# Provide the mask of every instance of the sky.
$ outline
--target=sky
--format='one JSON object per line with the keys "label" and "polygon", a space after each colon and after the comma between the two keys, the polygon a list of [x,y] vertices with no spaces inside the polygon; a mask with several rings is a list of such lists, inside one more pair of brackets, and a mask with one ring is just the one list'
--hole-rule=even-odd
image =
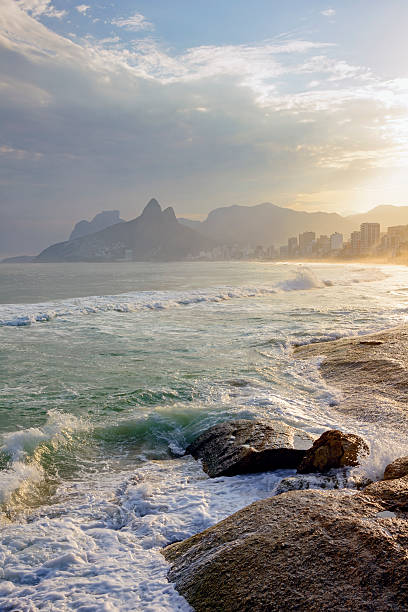
{"label": "sky", "polygon": [[213,208],[235,204],[253,205],[267,201],[305,211],[361,212],[380,204],[408,205],[408,38],[406,31],[408,4],[407,0],[251,0],[129,0],[80,3],[74,0],[0,0],[0,254],[34,253],[54,242],[66,239],[74,223],[106,209],[120,209],[122,218],[135,218],[151,197],[174,207],[178,216],[202,219]]}

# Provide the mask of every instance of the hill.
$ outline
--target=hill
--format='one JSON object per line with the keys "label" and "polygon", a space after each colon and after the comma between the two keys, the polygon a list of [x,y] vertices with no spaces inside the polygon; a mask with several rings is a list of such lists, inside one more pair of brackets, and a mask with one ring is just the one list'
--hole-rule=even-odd
{"label": "hill", "polygon": [[120,218],[120,214],[118,210],[110,210],[108,211],[103,211],[97,214],[91,221],[83,220],[76,223],[70,235],[69,240],[74,240],[90,234],[99,231],[116,224],[126,222]]}
{"label": "hill", "polygon": [[311,213],[280,207],[270,203],[265,203],[254,206],[234,206],[219,208],[210,212],[206,220],[197,225],[194,221],[196,230],[216,241],[224,244],[255,245],[269,246],[273,244],[278,245],[284,244],[290,236],[295,236],[304,231],[314,231],[318,234],[329,234],[336,231],[347,233],[355,229],[351,221],[335,213],[316,212]]}
{"label": "hill", "polygon": [[125,259],[137,261],[168,261],[181,260],[200,255],[200,251],[212,249],[215,245],[214,241],[185,226],[178,222],[171,207],[162,210],[157,200],[151,199],[140,216],[128,222],[120,222],[101,231],[76,239],[55,244],[45,249],[37,256],[36,261],[42,262],[69,261],[116,261]]}
{"label": "hill", "polygon": [[364,222],[376,222],[381,224],[383,230],[389,226],[400,225],[404,225],[408,224],[408,206],[381,205],[370,210],[365,213],[349,216],[348,219],[353,222],[354,225],[358,226]]}
{"label": "hill", "polygon": [[288,238],[305,231],[314,231],[317,235],[338,232],[348,235],[353,231],[359,229],[360,224],[364,222],[380,222],[383,231],[390,225],[408,224],[408,207],[384,206],[379,206],[366,213],[344,217],[336,213],[298,211],[293,209],[280,207],[271,203],[265,203],[254,206],[240,206],[236,205],[216,209],[210,212],[206,220],[202,222],[183,219],[179,221],[220,243],[230,245],[237,244],[241,246],[250,245],[254,247],[258,245],[266,246],[286,244]]}

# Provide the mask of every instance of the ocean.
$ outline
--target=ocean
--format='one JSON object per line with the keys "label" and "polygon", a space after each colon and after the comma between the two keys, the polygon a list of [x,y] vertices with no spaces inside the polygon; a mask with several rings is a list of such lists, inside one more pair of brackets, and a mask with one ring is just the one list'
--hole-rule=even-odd
{"label": "ocean", "polygon": [[[166,579],[168,566],[160,552],[161,547],[195,534],[255,500],[274,495],[282,479],[294,474],[294,470],[209,479],[195,460],[182,454],[188,443],[209,426],[228,419],[265,417],[286,422],[316,435],[333,427],[362,435],[377,451],[342,484],[352,487],[358,476],[381,476],[385,465],[408,447],[401,432],[383,429],[336,411],[342,392],[327,385],[319,373],[320,358],[294,359],[292,346],[376,331],[406,322],[408,311],[408,287],[406,267],[351,264],[280,264],[256,262],[127,263],[115,264],[5,264],[0,267],[0,611],[187,611],[191,608]],[[315,476],[313,486],[330,486],[326,480]]]}

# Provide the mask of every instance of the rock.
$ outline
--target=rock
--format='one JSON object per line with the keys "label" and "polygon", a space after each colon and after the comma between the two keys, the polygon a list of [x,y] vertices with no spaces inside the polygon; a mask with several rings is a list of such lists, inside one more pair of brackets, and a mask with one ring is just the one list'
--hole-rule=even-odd
{"label": "rock", "polygon": [[408,475],[408,456],[398,458],[386,467],[384,473],[383,480],[387,480],[399,478],[403,477]]}
{"label": "rock", "polygon": [[358,461],[359,455],[369,455],[369,448],[363,439],[356,435],[352,434],[346,434],[338,430],[330,430],[323,433],[315,442],[302,461],[298,469],[298,473],[322,472],[326,472],[334,468],[339,468],[358,465]]}
{"label": "rock", "polygon": [[242,419],[220,423],[207,430],[196,439],[186,450],[186,454],[190,454],[196,459],[201,459],[204,471],[211,477],[215,477],[223,475],[229,476],[280,469],[287,469],[296,468],[313,442],[313,437],[309,434],[280,422],[264,420],[248,420]]}
{"label": "rock", "polygon": [[403,477],[390,480],[385,480],[373,483],[367,486],[363,491],[364,494],[380,502],[386,509],[391,511],[408,512],[408,476]]}
{"label": "rock", "polygon": [[408,599],[408,521],[400,517],[393,518],[383,514],[384,506],[361,493],[352,495],[345,491],[325,491],[309,490],[288,492],[272,498],[256,502],[201,533],[165,548],[163,554],[171,564],[168,578],[197,612],[224,611],[232,612],[259,611],[277,612],[292,610],[307,612],[341,610],[347,611],[404,610]]}

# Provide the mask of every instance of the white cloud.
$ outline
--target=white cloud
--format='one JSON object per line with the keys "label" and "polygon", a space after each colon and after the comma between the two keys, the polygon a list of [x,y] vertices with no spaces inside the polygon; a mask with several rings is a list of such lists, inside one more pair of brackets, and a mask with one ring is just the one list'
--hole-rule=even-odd
{"label": "white cloud", "polygon": [[63,18],[67,14],[67,10],[58,10],[51,4],[51,0],[18,0],[18,5],[24,10],[34,17],[39,17],[43,16],[56,18],[59,19]]}
{"label": "white cloud", "polygon": [[336,15],[336,11],[334,9],[330,8],[327,9],[322,11],[321,10],[321,14],[326,17],[328,17],[330,18],[335,16]]}
{"label": "white cloud", "polygon": [[[199,213],[219,204],[270,200],[290,204],[298,193],[322,191],[341,194],[341,200],[373,171],[384,172],[406,163],[408,136],[408,79],[385,81],[363,66],[356,66],[341,59],[341,50],[330,44],[303,40],[269,40],[257,45],[213,45],[193,47],[181,53],[170,52],[149,37],[127,46],[121,36],[110,36],[100,41],[90,37],[73,41],[56,34],[34,18],[34,13],[10,0],[1,0],[8,10],[0,11],[0,49],[10,49],[8,74],[0,77],[0,116],[2,132],[0,179],[9,181],[10,201],[22,218],[28,191],[30,206],[47,214],[55,209],[55,192],[65,194],[57,215],[82,214],[83,206],[109,206],[110,201],[120,200],[124,216],[135,215],[134,198],[146,199],[154,193],[185,207],[184,212]],[[24,153],[31,148],[44,157]],[[16,131],[16,116],[21,126]]]}
{"label": "white cloud", "polygon": [[78,12],[84,15],[85,15],[90,8],[90,6],[89,5],[81,4],[82,5],[78,5],[75,7]]}
{"label": "white cloud", "polygon": [[0,145],[0,155],[13,157],[20,160],[27,159],[38,160],[44,157],[42,153],[13,148],[7,145]]}
{"label": "white cloud", "polygon": [[125,29],[132,31],[153,30],[154,28],[153,24],[146,19],[141,13],[136,13],[128,18],[118,18],[111,21],[112,24]]}

